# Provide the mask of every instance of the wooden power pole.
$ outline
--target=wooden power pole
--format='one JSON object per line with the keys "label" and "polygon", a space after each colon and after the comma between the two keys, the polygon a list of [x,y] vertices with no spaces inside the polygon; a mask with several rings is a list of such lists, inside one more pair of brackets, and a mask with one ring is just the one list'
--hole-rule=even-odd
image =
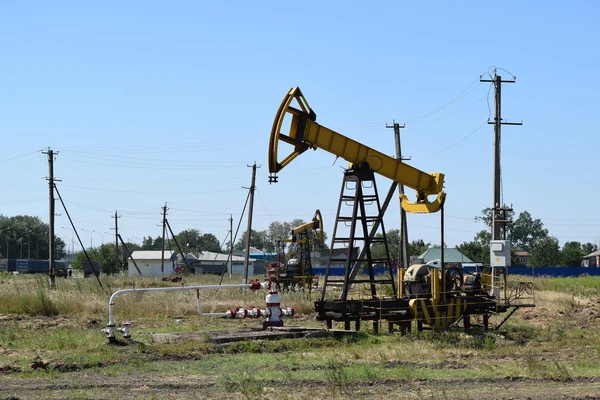
{"label": "wooden power pole", "polygon": [[165,243],[166,223],[167,207],[167,203],[164,203],[166,204],[162,207],[163,211],[162,232],[162,243],[161,264],[161,277],[164,277],[164,259]]}
{"label": "wooden power pole", "polygon": [[118,274],[120,269],[118,253],[119,247],[118,243],[119,241],[118,224],[118,220],[121,216],[115,211],[115,215],[111,217],[115,219],[115,228],[114,226],[115,232],[115,266],[117,270]]}
{"label": "wooden power pole", "polygon": [[249,202],[248,221],[246,243],[246,248],[244,266],[244,271],[243,284],[246,284],[248,281],[248,275],[249,257],[251,238],[252,222],[253,210],[253,206],[255,187],[256,172],[257,166],[255,162],[252,167],[252,178],[249,195]]}
{"label": "wooden power pole", "polygon": [[492,211],[492,240],[500,240],[506,237],[506,232],[502,232],[505,225],[501,212],[504,207],[502,203],[501,174],[501,125],[522,125],[522,122],[516,123],[506,122],[502,121],[501,114],[501,87],[502,83],[515,83],[516,79],[514,75],[512,80],[504,80],[494,72],[494,79],[480,79],[480,82],[489,82],[494,84],[495,90],[495,116],[494,121],[488,121],[488,124],[494,124],[494,197]]}
{"label": "wooden power pole", "polygon": [[[410,261],[408,251],[408,241],[407,224],[406,211],[402,208],[400,200],[400,231],[398,259],[398,268],[408,268]],[[396,158],[401,161],[411,159],[409,158],[402,158],[400,134],[400,129],[405,128],[405,124],[400,125],[394,121],[392,126],[386,125],[386,128],[393,128],[394,132],[396,149]],[[400,195],[404,194],[404,185],[399,183],[398,188]]]}
{"label": "wooden power pole", "polygon": [[52,290],[56,289],[55,278],[55,246],[54,225],[55,209],[54,186],[54,173],[53,169],[54,153],[50,148],[42,154],[47,154],[48,158],[49,175],[47,179],[49,184],[49,266],[50,288]]}
{"label": "wooden power pole", "polygon": [[230,239],[229,260],[229,266],[228,264],[229,274],[230,279],[232,275],[233,259],[233,233],[232,229],[233,225],[233,219],[231,214],[229,219],[230,225],[230,233],[229,231]]}

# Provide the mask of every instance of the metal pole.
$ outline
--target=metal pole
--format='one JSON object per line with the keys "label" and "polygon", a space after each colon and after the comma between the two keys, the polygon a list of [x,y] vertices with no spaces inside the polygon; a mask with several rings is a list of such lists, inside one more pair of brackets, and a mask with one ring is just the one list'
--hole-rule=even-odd
{"label": "metal pole", "polygon": [[118,250],[119,249],[118,242],[119,235],[118,230],[118,219],[120,216],[119,217],[116,209],[115,212],[113,219],[114,217],[115,221],[115,266],[118,274],[120,271],[119,265]]}
{"label": "metal pole", "polygon": [[[408,242],[407,223],[406,211],[402,207],[400,201],[400,236],[398,256],[398,268],[407,268],[409,265]],[[396,158],[401,161],[403,160],[402,155],[400,135],[400,129],[405,128],[405,124],[401,125],[394,121],[393,123],[396,151]],[[400,183],[398,186],[398,190],[400,195],[404,194],[404,185]],[[386,127],[390,127],[386,125]]]}
{"label": "metal pole", "polygon": [[256,170],[257,166],[255,162],[252,167],[252,178],[250,190],[250,198],[248,216],[248,222],[246,244],[246,249],[244,265],[244,273],[243,284],[247,284],[248,280],[248,275],[249,257],[251,238],[252,223],[253,209],[253,205],[255,186]]}
{"label": "metal pole", "polygon": [[28,261],[31,257],[30,247],[31,241],[30,242],[31,235],[31,231],[29,231],[28,234]]}
{"label": "metal pole", "polygon": [[55,289],[55,247],[54,224],[55,209],[54,188],[54,178],[53,165],[54,153],[52,149],[48,149],[46,153],[48,157],[49,173],[48,181],[49,183],[49,252],[50,286],[51,289]]}
{"label": "metal pole", "polygon": [[444,205],[440,206],[441,224],[441,249],[440,247],[441,255],[441,273],[442,277],[441,278],[442,295],[443,300],[446,300],[446,286],[445,271],[446,273],[444,262]]}
{"label": "metal pole", "polygon": [[501,224],[495,221],[498,219],[498,211],[501,206],[501,163],[500,161],[501,157],[501,76],[496,75],[495,80],[495,103],[494,144],[494,202],[492,210],[493,223],[492,240],[497,240],[501,238]]}
{"label": "metal pole", "polygon": [[229,276],[231,279],[232,275],[233,257],[233,230],[232,232],[233,220],[231,213],[230,216],[230,245],[229,264],[228,268],[229,270]]}
{"label": "metal pole", "polygon": [[164,275],[164,259],[165,243],[166,223],[166,218],[167,204],[166,202],[163,208],[163,222],[162,239],[162,243],[161,264],[161,277],[165,276]]}
{"label": "metal pole", "polygon": [[[493,122],[494,125],[494,200],[492,210],[492,240],[496,240],[501,239],[502,225],[498,217],[502,205],[501,192],[501,125],[522,125],[522,122],[518,123],[503,122],[501,115],[501,87],[502,83],[514,83],[516,78],[514,76],[512,80],[507,80],[503,81],[499,75],[495,75],[493,80],[480,79],[480,82],[489,82],[494,84],[495,88],[495,117]],[[492,122],[488,121],[490,125]]]}

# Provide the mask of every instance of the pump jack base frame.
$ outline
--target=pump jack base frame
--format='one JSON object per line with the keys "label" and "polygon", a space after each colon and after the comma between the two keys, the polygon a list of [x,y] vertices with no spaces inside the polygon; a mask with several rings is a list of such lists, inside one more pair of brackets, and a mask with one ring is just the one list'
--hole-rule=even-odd
{"label": "pump jack base frame", "polygon": [[[491,329],[498,330],[514,312],[521,308],[535,307],[535,304],[503,304],[490,297],[472,296],[460,296],[460,302],[464,304],[459,312],[452,313],[450,304],[439,304],[435,306],[430,303],[428,299],[424,299],[423,305],[416,308],[411,307],[411,298],[390,298],[355,300],[344,300],[335,299],[314,302],[317,320],[326,322],[329,329],[333,328],[333,322],[344,322],[344,330],[351,330],[351,324],[354,323],[356,331],[360,330],[361,321],[373,321],[373,330],[375,334],[379,334],[379,324],[382,320],[388,323],[388,330],[391,334],[395,330],[393,325],[399,325],[401,334],[411,330],[411,323],[415,320],[418,331],[422,330],[429,326],[433,329],[439,328],[444,329],[462,319],[465,332],[471,330],[471,316],[483,316],[483,331],[490,330],[489,321],[490,315],[501,314],[510,311],[501,323]],[[436,324],[434,315],[445,322]]]}

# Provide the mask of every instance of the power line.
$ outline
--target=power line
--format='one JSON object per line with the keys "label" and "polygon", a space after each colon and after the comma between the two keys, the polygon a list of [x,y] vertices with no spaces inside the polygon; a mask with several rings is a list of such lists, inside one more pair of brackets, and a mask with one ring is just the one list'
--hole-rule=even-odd
{"label": "power line", "polygon": [[[129,152],[139,150],[153,150],[162,151],[171,149],[175,150],[182,149],[186,149],[195,147],[199,147],[203,148],[213,144],[228,146],[231,144],[231,140],[225,140],[221,141],[211,141],[199,142],[177,143],[155,144],[142,145],[138,144],[130,145],[124,145],[118,146],[114,145],[108,146],[70,146],[62,147],[61,150],[72,150],[83,149],[101,151],[105,150],[116,151],[121,150]],[[253,137],[244,137],[235,139],[236,143],[248,141],[258,141],[263,139],[262,137],[257,136]]]}
{"label": "power line", "polygon": [[238,191],[240,190],[238,189],[218,190],[214,191],[188,192],[174,192],[170,191],[160,192],[147,192],[143,191],[123,190],[116,189],[96,188],[86,187],[73,185],[63,184],[61,186],[87,190],[107,192],[129,193],[146,194],[164,195],[167,194],[180,195],[199,194],[203,194],[222,193]]}
{"label": "power line", "polygon": [[20,158],[28,156],[34,154],[38,155],[42,150],[36,150],[34,151],[9,158],[8,159],[0,160],[0,163],[2,163],[14,160]]}
{"label": "power line", "polygon": [[475,129],[471,132],[453,144],[445,148],[434,153],[427,154],[429,155],[413,157],[416,158],[421,158],[434,156],[444,152],[456,146],[464,141],[470,137],[487,124],[488,124],[488,121],[485,121]]}
{"label": "power line", "polygon": [[407,123],[413,122],[417,120],[422,119],[426,117],[442,110],[446,108],[455,103],[477,88],[479,84],[473,87],[472,87],[478,80],[476,79],[468,86],[456,96],[448,102],[432,111],[417,117],[411,119],[406,122]]}

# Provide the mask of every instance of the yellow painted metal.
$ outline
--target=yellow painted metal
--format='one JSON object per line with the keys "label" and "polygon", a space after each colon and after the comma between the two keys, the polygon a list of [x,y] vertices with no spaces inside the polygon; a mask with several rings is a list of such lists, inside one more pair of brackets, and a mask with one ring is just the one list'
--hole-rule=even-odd
{"label": "yellow painted metal", "polygon": [[319,242],[323,243],[323,223],[322,216],[319,209],[317,209],[313,217],[311,222],[306,223],[292,229],[292,238],[296,237],[297,235],[310,229],[314,229],[316,233],[316,238]]}
{"label": "yellow painted metal", "polygon": [[488,291],[492,289],[492,280],[493,282],[491,267],[483,267],[481,277],[481,282],[483,290],[488,290]]}
{"label": "yellow painted metal", "polygon": [[437,302],[431,298],[423,298],[411,299],[409,302],[409,308],[414,320],[431,327],[435,330],[441,330],[445,329],[449,326],[458,321],[466,309],[467,302],[460,297],[453,297],[443,304]]}
{"label": "yellow painted metal", "polygon": [[405,287],[404,278],[406,270],[403,268],[398,268],[398,272],[397,277],[398,281],[397,285],[398,289],[398,297],[403,297],[405,292]]}
{"label": "yellow painted metal", "polygon": [[[272,127],[269,150],[269,171],[276,174],[299,155],[308,149],[322,149],[348,161],[354,166],[360,166],[366,163],[372,171],[415,190],[417,194],[415,203],[409,202],[406,197],[402,197],[402,207],[409,213],[431,213],[439,210],[445,199],[445,195],[443,191],[444,175],[440,173],[428,174],[387,155],[340,134],[317,123],[315,114],[302,94],[299,88],[292,88],[287,94],[280,106]],[[295,146],[292,152],[278,162],[278,154],[279,141]],[[287,114],[291,114],[290,130],[285,134],[281,132]],[[438,195],[432,203],[428,199],[428,195]],[[290,106],[295,99],[300,108]]]}
{"label": "yellow painted metal", "polygon": [[441,295],[442,287],[441,280],[442,282],[441,275],[441,271],[439,270],[435,270],[435,269],[431,271],[430,280],[431,278],[431,290],[432,300],[435,305],[439,302]]}

